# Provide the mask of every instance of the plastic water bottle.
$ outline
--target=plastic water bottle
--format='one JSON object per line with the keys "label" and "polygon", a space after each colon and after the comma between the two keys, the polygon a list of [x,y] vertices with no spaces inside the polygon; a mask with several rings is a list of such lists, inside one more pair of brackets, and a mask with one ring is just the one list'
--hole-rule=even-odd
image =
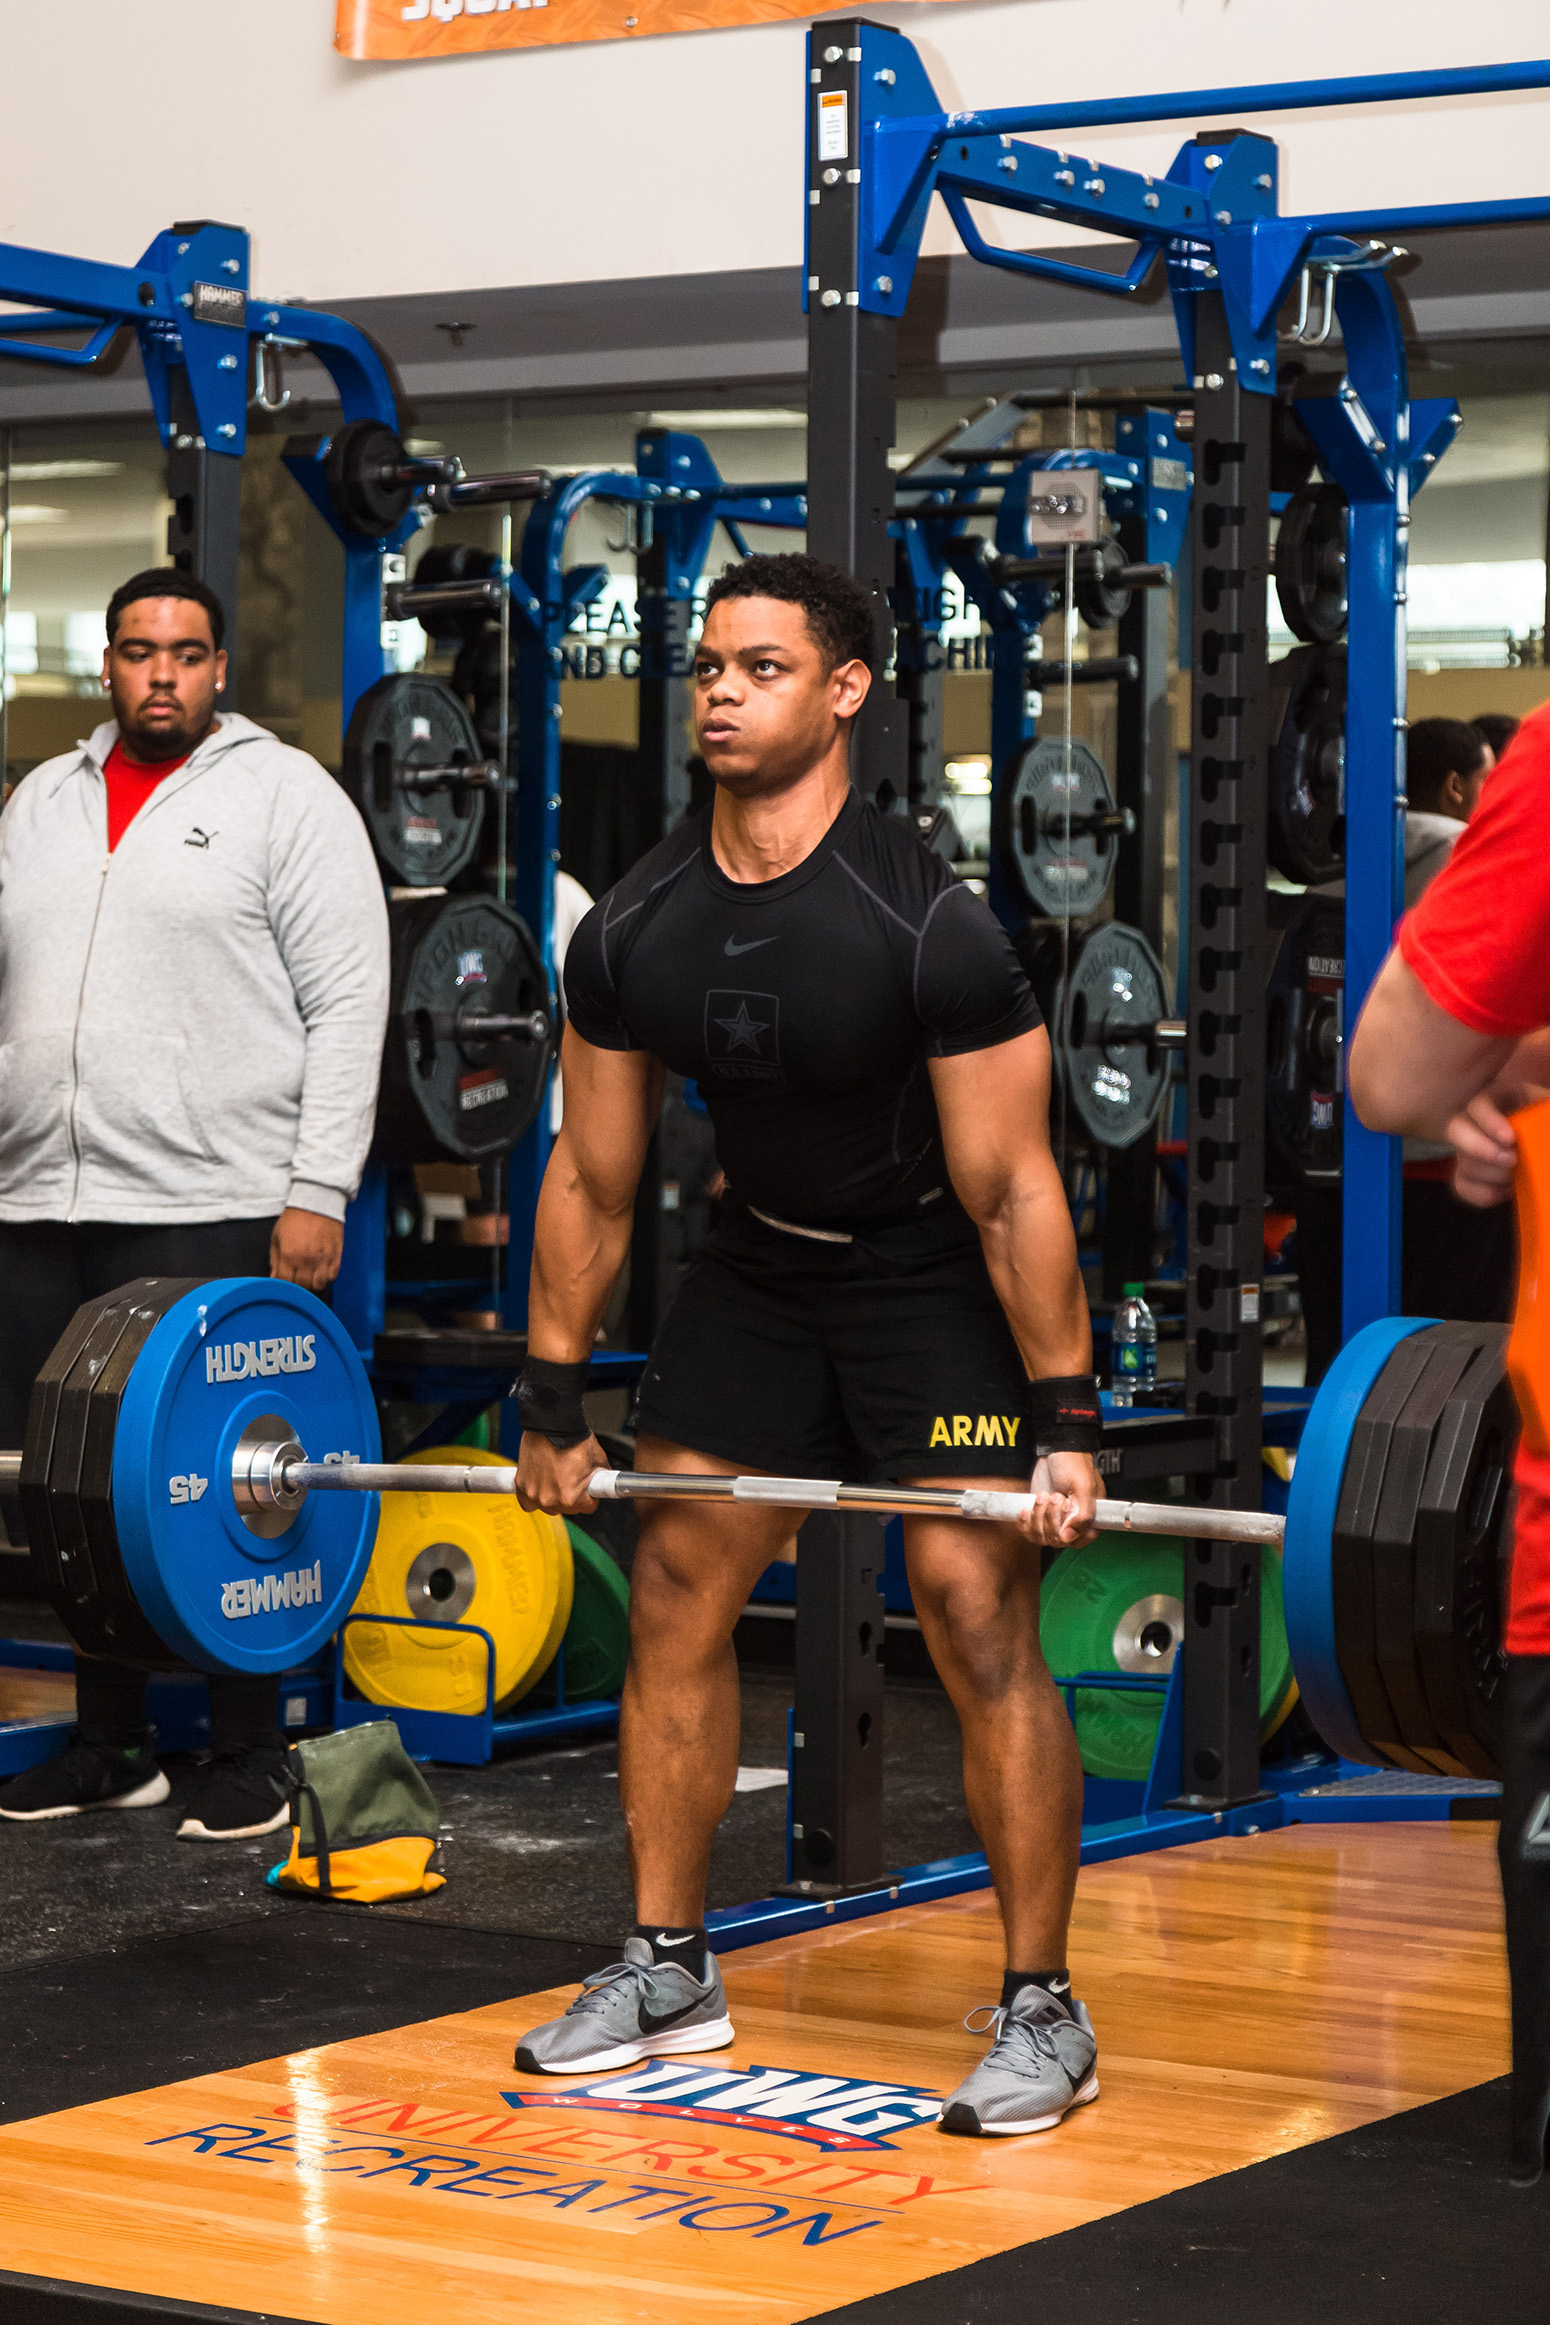
{"label": "plastic water bottle", "polygon": [[1114,1313],[1111,1331],[1111,1399],[1116,1405],[1133,1405],[1137,1389],[1149,1390],[1155,1385],[1157,1333],[1155,1320],[1143,1296],[1144,1286],[1137,1281],[1124,1285],[1122,1299]]}

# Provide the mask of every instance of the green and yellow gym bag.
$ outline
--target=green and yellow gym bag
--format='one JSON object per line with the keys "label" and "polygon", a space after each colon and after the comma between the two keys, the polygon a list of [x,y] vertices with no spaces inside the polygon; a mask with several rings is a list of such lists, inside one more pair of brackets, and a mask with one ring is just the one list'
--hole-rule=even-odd
{"label": "green and yellow gym bag", "polygon": [[287,1777],[291,1787],[292,1838],[288,1861],[270,1869],[268,1886],[359,1903],[394,1901],[432,1893],[445,1885],[444,1876],[428,1869],[439,1840],[439,1809],[427,1782],[406,1752],[394,1721],[383,1718],[302,1742],[287,1757]]}

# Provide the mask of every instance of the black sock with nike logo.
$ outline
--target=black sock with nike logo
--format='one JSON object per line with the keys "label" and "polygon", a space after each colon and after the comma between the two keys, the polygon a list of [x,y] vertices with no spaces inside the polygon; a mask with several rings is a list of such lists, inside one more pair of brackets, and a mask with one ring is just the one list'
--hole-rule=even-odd
{"label": "black sock with nike logo", "polygon": [[637,1924],[634,1934],[650,1943],[654,1965],[671,1964],[685,1969],[698,1980],[703,1981],[705,1974],[705,1955],[709,1947],[704,1925],[666,1926],[655,1924]]}
{"label": "black sock with nike logo", "polygon": [[1021,1990],[1030,1985],[1040,1986],[1070,2011],[1071,1989],[1069,1971],[1065,1966],[1058,1969],[1030,1972],[1007,1970],[1004,1974],[1000,2007],[1009,2008]]}

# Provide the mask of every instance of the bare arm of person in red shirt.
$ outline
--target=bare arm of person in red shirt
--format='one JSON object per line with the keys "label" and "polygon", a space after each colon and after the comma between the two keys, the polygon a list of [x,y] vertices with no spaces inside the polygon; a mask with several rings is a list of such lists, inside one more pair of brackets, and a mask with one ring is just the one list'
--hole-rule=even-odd
{"label": "bare arm of person in red shirt", "polygon": [[1445,1140],[1457,1150],[1453,1192],[1476,1207],[1489,1207],[1511,1198],[1517,1146],[1508,1114],[1550,1095],[1550,1028],[1517,1040],[1482,1034],[1460,1023],[1435,1003],[1397,949],[1385,963],[1363,1010],[1348,1058],[1348,1090],[1360,1118],[1371,1130]]}
{"label": "bare arm of person in red shirt", "polygon": [[1550,1096],[1550,849],[1544,842],[1550,814],[1550,705],[1528,719],[1485,790],[1448,863],[1402,925],[1398,942],[1372,987],[1351,1043],[1346,1084],[1357,1114],[1370,1129],[1447,1140],[1456,1150],[1454,1192],[1481,1208],[1508,1199],[1517,1156],[1509,1113]]}

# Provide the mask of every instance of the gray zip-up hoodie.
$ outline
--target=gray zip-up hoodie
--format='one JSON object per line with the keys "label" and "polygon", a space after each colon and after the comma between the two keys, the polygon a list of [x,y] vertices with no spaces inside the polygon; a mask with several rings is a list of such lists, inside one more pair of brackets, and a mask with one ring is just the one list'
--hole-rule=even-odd
{"label": "gray zip-up hoodie", "polygon": [[238,714],[224,714],[187,761],[159,784],[108,855],[104,764],[118,733],[113,722],[24,778],[0,817],[0,1220],[194,1222],[275,1215],[289,1203],[339,1219],[358,1184],[372,1131],[388,993],[388,923],[380,878],[360,815],[319,763]]}

